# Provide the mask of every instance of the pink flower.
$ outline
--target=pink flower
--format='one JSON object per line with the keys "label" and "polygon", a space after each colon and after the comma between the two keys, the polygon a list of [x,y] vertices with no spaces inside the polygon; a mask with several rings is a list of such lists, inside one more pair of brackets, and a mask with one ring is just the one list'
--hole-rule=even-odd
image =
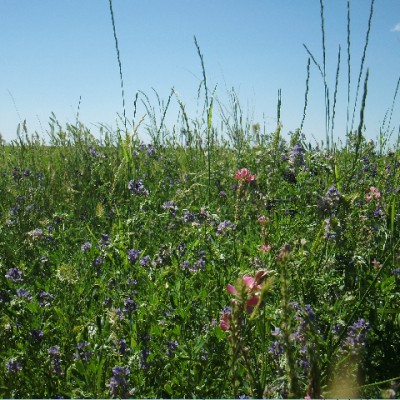
{"label": "pink flower", "polygon": [[230,325],[228,321],[228,318],[224,317],[220,320],[220,328],[225,331],[229,330],[230,329]]}
{"label": "pink flower", "polygon": [[227,291],[233,295],[237,295],[237,293],[238,293],[236,288],[233,285],[229,284],[227,286]]}
{"label": "pink flower", "polygon": [[235,178],[238,180],[244,180],[248,176],[250,172],[247,168],[242,168],[244,169],[238,170],[236,171]]}
{"label": "pink flower", "polygon": [[374,200],[379,200],[381,196],[379,189],[373,186],[372,185],[369,189],[369,193],[367,195],[366,193],[365,199],[367,202],[371,202],[369,201],[376,199]]}
{"label": "pink flower", "polygon": [[[259,301],[260,293],[262,289],[262,284],[264,279],[267,274],[264,270],[261,270],[256,273],[255,277],[250,276],[246,274],[243,276],[242,281],[247,291],[246,302],[246,308],[249,313],[252,311],[253,307],[257,305]],[[239,292],[232,284],[228,284],[226,288],[229,293],[235,296],[238,296]],[[227,320],[222,319],[220,325],[223,330],[221,324],[226,327]]]}
{"label": "pink flower", "polygon": [[239,170],[237,170],[235,174],[235,179],[243,181],[250,182],[254,181],[256,179],[256,175],[251,174],[249,169],[245,168]]}
{"label": "pink flower", "polygon": [[267,217],[266,217],[263,215],[258,218],[258,222],[262,224],[263,225],[265,225],[268,220]]}
{"label": "pink flower", "polygon": [[272,246],[271,248],[271,245],[267,245],[264,244],[258,247],[260,248],[258,250],[261,252],[266,254],[267,253],[271,250]]}

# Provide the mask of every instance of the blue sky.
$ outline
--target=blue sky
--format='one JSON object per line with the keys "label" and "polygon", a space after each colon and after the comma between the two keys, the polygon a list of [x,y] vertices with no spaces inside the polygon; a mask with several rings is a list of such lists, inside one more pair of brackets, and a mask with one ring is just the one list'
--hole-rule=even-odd
{"label": "blue sky", "polygon": [[[146,93],[155,107],[157,103],[152,87],[165,102],[173,86],[186,107],[189,117],[196,119],[199,114],[197,103],[197,90],[202,76],[200,63],[193,37],[197,37],[204,59],[209,87],[217,87],[215,97],[229,110],[228,91],[234,87],[245,115],[271,132],[276,126],[277,92],[282,89],[282,105],[281,118],[285,135],[299,127],[303,112],[308,55],[303,46],[304,42],[322,66],[320,2],[316,0],[168,0],[112,0],[124,78],[127,118],[133,119],[134,100],[137,90]],[[80,119],[97,137],[100,123],[116,128],[117,113],[122,113],[122,106],[118,67],[108,0],[0,0],[0,132],[7,141],[15,140],[17,124],[26,118],[29,132],[36,131],[45,138],[50,115],[53,111],[61,124],[75,122],[80,97]],[[386,112],[391,106],[400,70],[400,0],[376,0],[365,65],[370,71],[366,111],[366,136],[375,140]],[[336,139],[345,138],[347,97],[347,41],[346,32],[347,0],[324,0],[326,41],[327,81],[332,95],[334,90],[338,45],[342,47],[340,77],[334,135]],[[351,0],[351,111],[353,107],[370,8],[369,0]],[[308,111],[303,130],[309,140],[325,140],[325,123],[324,88],[319,70],[311,63],[310,89]],[[171,130],[178,118],[177,101],[174,97],[166,120]],[[400,100],[396,101],[391,126],[398,130],[400,122]],[[138,102],[137,120],[145,114],[145,108]],[[139,136],[147,141],[144,126],[139,131]],[[358,125],[359,113],[357,109],[354,126]]]}

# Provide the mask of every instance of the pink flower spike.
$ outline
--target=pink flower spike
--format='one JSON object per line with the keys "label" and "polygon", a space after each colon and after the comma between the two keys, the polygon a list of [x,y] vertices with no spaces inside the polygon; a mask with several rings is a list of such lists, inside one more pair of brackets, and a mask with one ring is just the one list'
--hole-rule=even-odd
{"label": "pink flower spike", "polygon": [[259,296],[255,295],[249,299],[246,305],[248,306],[246,307],[252,307],[257,305],[259,300]]}
{"label": "pink flower spike", "polygon": [[233,295],[237,295],[237,293],[238,293],[236,288],[233,285],[229,284],[228,284],[226,288],[228,292],[232,294]]}
{"label": "pink flower spike", "polygon": [[230,324],[225,320],[221,320],[220,323],[220,328],[225,331],[229,330],[230,328]]}
{"label": "pink flower spike", "polygon": [[244,169],[238,170],[236,172],[235,177],[237,180],[241,180],[246,179],[250,172],[247,168],[242,168]]}
{"label": "pink flower spike", "polygon": [[264,224],[267,222],[267,218],[263,215],[259,217],[258,220],[259,223]]}
{"label": "pink flower spike", "polygon": [[260,283],[264,278],[266,275],[267,277],[267,272],[263,270],[258,270],[260,271],[257,271],[255,278],[256,283]]}
{"label": "pink flower spike", "polygon": [[250,174],[245,178],[246,181],[250,183],[251,182],[255,181],[256,177],[256,175],[252,174],[248,173]]}
{"label": "pink flower spike", "polygon": [[271,246],[269,245],[262,244],[264,245],[259,246],[259,251],[264,253],[268,253],[271,249]]}
{"label": "pink flower spike", "polygon": [[253,277],[246,275],[243,276],[243,281],[249,290],[252,290],[254,287],[254,283],[255,279]]}

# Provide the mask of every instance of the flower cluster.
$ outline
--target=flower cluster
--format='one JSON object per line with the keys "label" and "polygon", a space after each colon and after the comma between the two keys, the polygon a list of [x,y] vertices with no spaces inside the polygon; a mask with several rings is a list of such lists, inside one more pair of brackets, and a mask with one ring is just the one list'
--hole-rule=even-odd
{"label": "flower cluster", "polygon": [[10,268],[5,276],[7,279],[13,282],[19,282],[23,281],[22,276],[22,272],[19,268],[15,267],[14,268]]}
{"label": "flower cluster", "polygon": [[140,250],[132,249],[131,248],[128,252],[127,256],[130,263],[133,264],[138,260],[141,252]]}
{"label": "flower cluster", "polygon": [[86,363],[89,361],[93,354],[88,348],[90,345],[90,343],[86,341],[85,341],[81,343],[78,343],[76,347],[78,351],[74,354],[74,358],[77,360],[79,359]]}
{"label": "flower cluster", "polygon": [[373,200],[379,201],[381,197],[381,194],[378,188],[371,186],[369,189],[368,193],[365,195],[365,199],[368,203],[369,202]]}
{"label": "flower cluster", "polygon": [[248,168],[243,168],[241,169],[236,171],[235,175],[235,179],[236,179],[239,181],[251,182],[255,181],[256,177],[256,175],[252,174]]}
{"label": "flower cluster", "polygon": [[133,193],[131,194],[147,196],[149,195],[149,192],[145,187],[141,178],[137,180],[133,180],[129,181],[128,185],[128,189]]}
{"label": "flower cluster", "polygon": [[22,366],[20,362],[19,362],[15,360],[11,359],[6,362],[6,368],[8,373],[16,373],[22,370]]}
{"label": "flower cluster", "polygon": [[[244,275],[241,280],[238,280],[237,288],[231,284],[228,284],[226,288],[229,293],[236,297],[232,301],[233,306],[239,309],[245,309],[247,313],[251,313],[253,311],[254,307],[258,305],[260,301],[264,282],[267,276],[266,270],[259,270],[254,277],[248,275]],[[220,327],[224,330],[230,330],[230,322],[232,318],[232,309],[228,308],[221,313]]]}
{"label": "flower cluster", "polygon": [[128,383],[126,378],[130,373],[129,368],[119,367],[121,366],[117,366],[112,369],[113,375],[110,379],[109,383],[105,385],[109,388],[111,397],[126,396],[128,391]]}
{"label": "flower cluster", "polygon": [[48,354],[50,359],[51,373],[54,375],[61,375],[65,374],[61,367],[61,360],[60,347],[58,346],[54,346],[48,349]]}
{"label": "flower cluster", "polygon": [[[349,353],[354,355],[358,354],[364,348],[366,344],[366,337],[369,330],[369,323],[362,318],[360,319],[348,327],[347,331],[347,335],[342,342],[340,349],[340,353]],[[340,325],[335,325],[333,330],[336,336],[340,329]]]}

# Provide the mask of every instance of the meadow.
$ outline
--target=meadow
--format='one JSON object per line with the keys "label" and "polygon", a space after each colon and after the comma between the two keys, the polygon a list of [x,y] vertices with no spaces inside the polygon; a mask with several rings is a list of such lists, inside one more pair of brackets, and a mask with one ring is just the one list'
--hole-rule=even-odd
{"label": "meadow", "polygon": [[[361,97],[358,128],[348,133],[343,144],[335,143],[333,132],[335,99],[326,102],[326,143],[310,143],[301,131],[282,133],[278,100],[276,129],[271,133],[244,118],[237,97],[232,93],[232,109],[221,111],[219,124],[214,123],[218,109],[207,86],[203,57],[196,41],[204,78],[198,93],[204,103],[203,114],[193,120],[187,115],[184,104],[172,95],[159,109],[152,107],[147,96],[140,97],[147,109],[147,117],[129,125],[124,116],[119,119],[121,127],[113,131],[103,127],[95,135],[77,118],[76,123],[61,126],[53,114],[50,119],[47,142],[20,124],[15,141],[0,144],[0,398],[248,398],[397,397],[400,378],[400,212],[400,140],[390,122],[399,84],[377,141],[365,140],[363,114],[367,91],[368,71]],[[177,99],[180,107],[179,125],[170,131],[164,124],[169,102]],[[143,144],[139,133],[146,132],[151,141]]]}

